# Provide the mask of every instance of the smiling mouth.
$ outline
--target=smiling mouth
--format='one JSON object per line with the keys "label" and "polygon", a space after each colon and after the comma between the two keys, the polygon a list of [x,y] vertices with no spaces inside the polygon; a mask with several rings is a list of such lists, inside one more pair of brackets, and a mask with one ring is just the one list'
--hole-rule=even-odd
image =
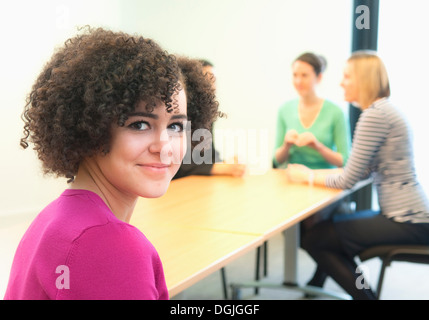
{"label": "smiling mouth", "polygon": [[151,164],[153,163],[149,164],[139,164],[138,166],[157,169],[163,169],[168,168],[172,165],[168,164],[156,163]]}
{"label": "smiling mouth", "polygon": [[138,167],[142,168],[144,171],[155,174],[162,174],[168,172],[171,166],[170,164],[168,165],[160,163],[153,163],[149,164],[139,164]]}
{"label": "smiling mouth", "polygon": [[150,163],[146,164],[142,164],[144,165],[158,167],[166,167],[170,166],[170,164],[160,163]]}

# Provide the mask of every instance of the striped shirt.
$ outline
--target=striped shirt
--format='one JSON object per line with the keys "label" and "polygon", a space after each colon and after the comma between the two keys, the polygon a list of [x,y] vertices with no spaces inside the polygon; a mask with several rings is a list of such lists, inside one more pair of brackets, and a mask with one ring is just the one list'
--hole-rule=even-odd
{"label": "striped shirt", "polygon": [[377,101],[367,109],[363,111],[357,123],[355,131],[351,153],[343,173],[330,175],[326,177],[325,183],[328,187],[346,189],[353,187],[357,182],[372,175],[377,192],[381,213],[397,222],[429,223],[429,204],[426,196],[416,177],[414,165],[410,130],[404,118],[388,99],[384,98]]}

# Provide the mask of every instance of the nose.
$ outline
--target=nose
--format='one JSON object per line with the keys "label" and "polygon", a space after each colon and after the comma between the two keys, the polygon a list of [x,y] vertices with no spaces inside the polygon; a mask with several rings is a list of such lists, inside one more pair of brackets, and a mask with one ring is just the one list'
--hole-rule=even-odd
{"label": "nose", "polygon": [[300,76],[296,76],[294,79],[294,85],[297,87],[302,87],[304,84],[303,78]]}
{"label": "nose", "polygon": [[169,136],[167,130],[162,130],[160,133],[155,136],[153,141],[152,142],[149,147],[149,152],[160,155],[161,161],[162,162],[167,164],[171,162],[170,160],[173,154]]}

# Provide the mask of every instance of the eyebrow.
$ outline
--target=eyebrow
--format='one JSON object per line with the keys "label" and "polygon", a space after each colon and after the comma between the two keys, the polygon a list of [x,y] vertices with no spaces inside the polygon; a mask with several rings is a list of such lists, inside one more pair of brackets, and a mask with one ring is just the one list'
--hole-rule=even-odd
{"label": "eyebrow", "polygon": [[[129,114],[128,117],[139,116],[146,117],[154,119],[158,119],[160,117],[157,115],[152,113],[142,112],[133,112]],[[187,115],[183,114],[176,114],[171,117],[171,120],[180,119],[187,119]]]}

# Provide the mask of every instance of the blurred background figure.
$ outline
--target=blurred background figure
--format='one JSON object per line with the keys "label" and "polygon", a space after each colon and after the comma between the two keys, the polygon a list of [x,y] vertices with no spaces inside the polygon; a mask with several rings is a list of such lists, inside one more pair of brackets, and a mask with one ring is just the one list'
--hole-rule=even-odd
{"label": "blurred background figure", "polygon": [[[343,167],[347,160],[350,142],[350,135],[343,111],[340,107],[330,101],[319,96],[316,89],[322,79],[327,63],[324,57],[308,52],[296,58],[292,65],[293,84],[300,98],[285,102],[278,111],[275,151],[273,163],[276,168],[291,163],[302,164],[312,169],[326,169],[338,167]],[[347,205],[340,201],[324,209],[301,222],[301,238],[318,222],[326,219],[334,213],[347,210]],[[327,275],[318,268],[308,284],[314,286],[322,287]]]}
{"label": "blurred background figure", "polygon": [[[246,164],[239,164],[236,156],[233,160],[221,161],[219,152],[215,148],[213,140],[213,128],[210,129],[210,137],[204,137],[210,139],[209,145],[206,140],[206,143],[201,149],[199,155],[196,155],[199,161],[196,161],[195,152],[199,152],[193,148],[196,146],[192,144],[191,148],[188,147],[186,154],[179,170],[173,179],[176,179],[191,175],[227,175],[236,177],[240,177],[244,175],[246,171]],[[191,64],[186,58],[178,58],[178,62],[181,69],[186,78],[187,73],[202,72],[206,77],[210,78],[214,95],[216,86],[216,78],[213,64],[206,60],[196,60]],[[201,112],[198,102],[192,100],[199,94],[205,94],[202,92],[197,92],[197,84],[188,82],[186,83],[188,95],[188,115]]]}

